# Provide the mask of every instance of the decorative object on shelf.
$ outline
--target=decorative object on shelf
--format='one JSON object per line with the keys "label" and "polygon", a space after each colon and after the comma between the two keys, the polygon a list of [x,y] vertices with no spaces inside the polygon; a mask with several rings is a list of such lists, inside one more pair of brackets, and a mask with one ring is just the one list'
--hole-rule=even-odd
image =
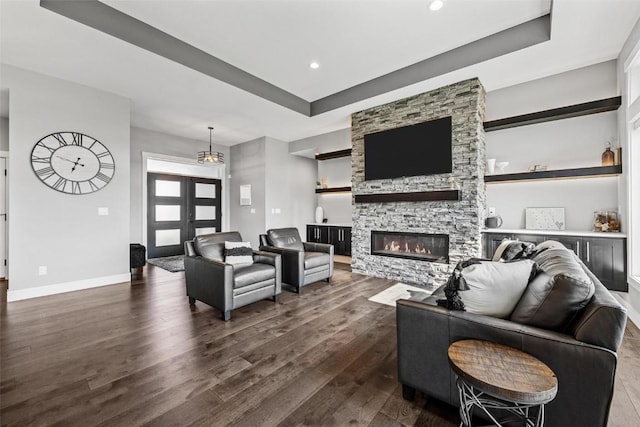
{"label": "decorative object on shelf", "polygon": [[316,209],[315,214],[315,222],[318,223],[322,223],[324,218],[324,213],[323,208],[322,206],[318,206]]}
{"label": "decorative object on shelf", "polygon": [[494,174],[495,170],[496,159],[494,158],[490,158],[489,160],[488,158],[486,162],[487,166],[487,174],[491,175]]}
{"label": "decorative object on shelf", "polygon": [[240,205],[243,206],[249,206],[252,204],[251,195],[251,184],[248,184],[244,185],[240,185]]}
{"label": "decorative object on shelf", "polygon": [[601,232],[620,232],[620,222],[616,211],[595,211],[594,214],[594,231]]}
{"label": "decorative object on shelf", "polygon": [[321,180],[321,188],[325,189],[328,188],[328,179],[326,177],[322,177]]}
{"label": "decorative object on shelf", "polygon": [[328,219],[327,218],[323,218],[322,221],[322,223],[327,223],[328,221]]}
{"label": "decorative object on shelf", "polygon": [[606,148],[602,155],[602,166],[613,166],[615,162],[615,155],[614,153],[611,149],[611,143],[607,142]]}
{"label": "decorative object on shelf", "polygon": [[485,226],[490,229],[493,229],[501,227],[503,223],[503,219],[499,215],[496,215],[492,216],[488,216],[485,220]]}
{"label": "decorative object on shelf", "polygon": [[507,161],[501,161],[503,162],[498,162],[496,163],[496,167],[498,171],[499,174],[504,174],[505,170],[505,169],[509,164],[509,162]]}
{"label": "decorative object on shelf", "polygon": [[223,153],[217,152],[212,152],[212,133],[213,127],[208,127],[210,134],[210,142],[208,151],[199,151],[197,157],[198,163],[205,164],[224,164],[224,157]]}
{"label": "decorative object on shelf", "polygon": [[565,208],[559,207],[527,207],[525,214],[525,228],[529,230],[565,230]]}
{"label": "decorative object on shelf", "polygon": [[318,181],[316,183],[316,189],[320,189],[322,188],[321,183],[322,182]]}
{"label": "decorative object on shelf", "polygon": [[623,147],[619,146],[617,148],[616,146],[615,164],[616,165],[622,165],[622,148]]}
{"label": "decorative object on shelf", "polygon": [[547,165],[534,165],[529,168],[529,172],[535,172],[546,171],[547,169]]}
{"label": "decorative object on shelf", "polygon": [[92,193],[104,188],[113,178],[115,171],[115,161],[109,150],[95,138],[78,132],[55,132],[40,139],[34,146],[31,152],[31,166],[38,179],[50,188],[63,193],[77,195]]}

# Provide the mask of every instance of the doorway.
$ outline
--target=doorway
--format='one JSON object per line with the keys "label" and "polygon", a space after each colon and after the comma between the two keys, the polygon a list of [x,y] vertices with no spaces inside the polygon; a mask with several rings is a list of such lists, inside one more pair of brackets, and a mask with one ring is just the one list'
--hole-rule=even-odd
{"label": "doorway", "polygon": [[221,180],[215,179],[156,173],[147,173],[147,246],[148,258],[164,257],[184,254],[184,241],[193,239],[197,235],[217,232],[221,230]]}

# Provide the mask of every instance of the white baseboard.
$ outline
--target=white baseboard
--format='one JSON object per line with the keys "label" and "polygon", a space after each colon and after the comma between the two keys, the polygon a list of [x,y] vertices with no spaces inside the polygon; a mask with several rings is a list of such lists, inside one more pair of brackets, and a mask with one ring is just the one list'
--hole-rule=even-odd
{"label": "white baseboard", "polygon": [[9,289],[7,293],[7,301],[9,302],[57,294],[98,287],[116,284],[126,282],[130,282],[131,278],[130,273],[125,273],[114,275],[94,278],[56,284],[31,288],[14,290]]}

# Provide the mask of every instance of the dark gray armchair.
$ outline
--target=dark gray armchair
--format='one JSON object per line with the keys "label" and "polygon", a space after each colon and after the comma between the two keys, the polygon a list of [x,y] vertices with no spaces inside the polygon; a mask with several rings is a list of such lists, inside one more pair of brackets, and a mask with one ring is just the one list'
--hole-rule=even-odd
{"label": "dark gray armchair", "polygon": [[186,292],[190,304],[195,304],[196,299],[222,311],[222,316],[225,321],[230,319],[230,311],[257,301],[271,297],[275,302],[281,291],[281,257],[276,254],[265,252],[253,251],[253,264],[230,265],[224,262],[225,241],[241,242],[242,238],[239,232],[224,232],[212,234],[201,235],[190,241],[185,242],[185,264]]}
{"label": "dark gray armchair", "polygon": [[303,286],[325,279],[329,284],[333,273],[334,251],[334,245],[302,242],[297,228],[284,228],[280,229],[269,229],[265,235],[260,235],[260,250],[282,255],[282,281],[286,284],[293,286],[299,294]]}

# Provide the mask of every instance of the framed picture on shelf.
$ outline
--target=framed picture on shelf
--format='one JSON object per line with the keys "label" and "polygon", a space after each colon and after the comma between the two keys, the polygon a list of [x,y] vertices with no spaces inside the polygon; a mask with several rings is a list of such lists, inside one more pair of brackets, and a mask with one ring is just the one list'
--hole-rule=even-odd
{"label": "framed picture on shelf", "polygon": [[527,207],[525,213],[525,228],[529,230],[565,230],[565,208],[559,207]]}

